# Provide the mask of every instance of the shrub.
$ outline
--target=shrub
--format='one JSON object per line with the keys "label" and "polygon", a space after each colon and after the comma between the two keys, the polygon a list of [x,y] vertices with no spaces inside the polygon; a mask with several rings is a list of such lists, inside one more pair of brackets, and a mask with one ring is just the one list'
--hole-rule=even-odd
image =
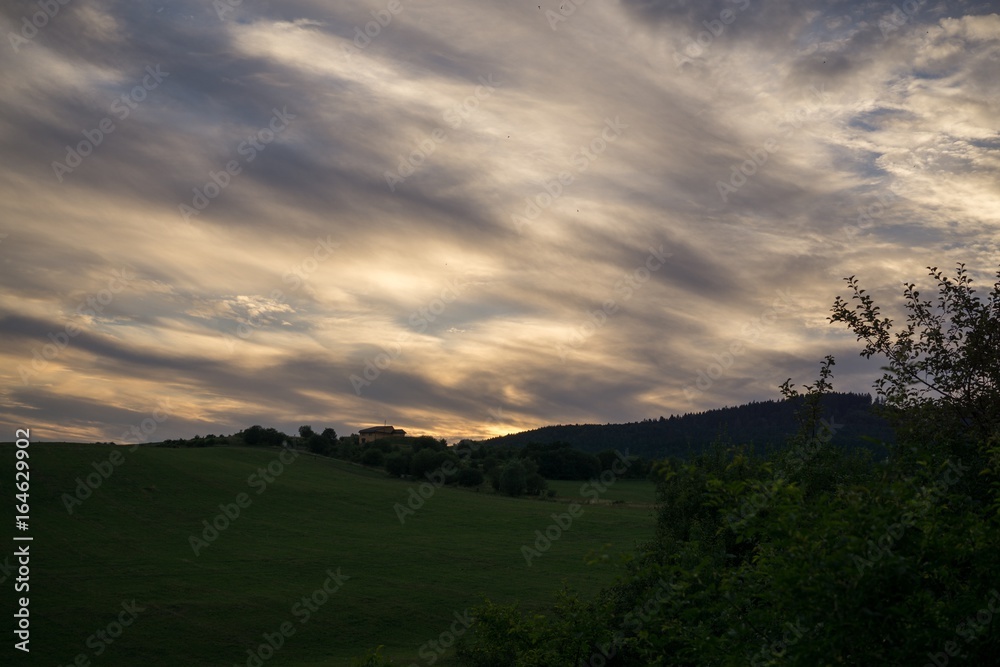
{"label": "shrub", "polygon": [[424,478],[426,474],[431,473],[440,468],[448,460],[448,456],[445,452],[437,451],[428,448],[424,448],[416,452],[413,456],[410,468],[410,474],[417,478]]}
{"label": "shrub", "polygon": [[459,470],[457,478],[457,482],[460,486],[469,487],[478,487],[484,482],[484,475],[479,469],[470,467],[464,467]]}
{"label": "shrub", "polygon": [[327,456],[331,453],[332,447],[329,441],[318,434],[312,433],[307,440],[307,445],[310,451],[317,454]]}
{"label": "shrub", "polygon": [[547,489],[547,481],[538,472],[527,475],[525,482],[525,492],[531,495],[539,495]]}
{"label": "shrub", "polygon": [[499,491],[509,496],[515,497],[521,495],[526,491],[527,485],[527,477],[524,465],[519,460],[511,460],[506,463],[501,470],[499,476]]}
{"label": "shrub", "polygon": [[397,451],[386,456],[384,461],[386,470],[388,474],[394,477],[401,477],[409,474],[411,463],[411,456]]}
{"label": "shrub", "polygon": [[366,466],[377,467],[381,467],[384,463],[385,458],[383,454],[379,449],[369,448],[362,454],[360,462]]}

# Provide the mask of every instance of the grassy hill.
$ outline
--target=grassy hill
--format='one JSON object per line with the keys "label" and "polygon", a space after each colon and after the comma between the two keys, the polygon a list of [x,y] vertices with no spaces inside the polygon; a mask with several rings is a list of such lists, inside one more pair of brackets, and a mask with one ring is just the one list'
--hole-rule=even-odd
{"label": "grassy hill", "polygon": [[[426,665],[435,653],[426,644],[447,631],[456,617],[487,595],[500,602],[520,599],[527,608],[544,606],[564,581],[577,590],[591,593],[615,579],[616,565],[587,566],[586,555],[611,543],[611,553],[625,552],[652,535],[652,509],[636,505],[636,500],[652,501],[652,484],[621,480],[601,498],[628,501],[627,505],[589,505],[544,555],[528,567],[520,549],[553,522],[551,513],[565,511],[566,505],[441,487],[402,526],[394,510],[418,483],[388,479],[382,472],[304,453],[268,481],[258,473],[270,464],[275,471],[279,451],[241,448],[170,449],[145,447],[134,450],[98,445],[34,443],[31,447],[31,657],[4,647],[20,664],[71,665],[80,653],[94,665],[247,665],[250,650],[284,627],[295,629],[265,665],[349,665],[353,657],[378,644],[402,665]],[[69,514],[61,498],[114,452],[124,457],[106,481]],[[239,494],[247,494],[239,516],[196,556],[189,540],[220,514],[220,504],[236,504]],[[349,577],[329,599],[307,614],[300,600],[323,586],[328,570]],[[132,600],[144,611],[110,644],[94,634],[99,630],[118,632],[114,623]],[[0,488],[13,506],[13,446],[0,445],[6,471]],[[13,575],[5,573],[3,603],[7,620],[14,611]],[[15,544],[10,541],[0,557],[8,567]],[[575,497],[580,484],[559,489]]]}

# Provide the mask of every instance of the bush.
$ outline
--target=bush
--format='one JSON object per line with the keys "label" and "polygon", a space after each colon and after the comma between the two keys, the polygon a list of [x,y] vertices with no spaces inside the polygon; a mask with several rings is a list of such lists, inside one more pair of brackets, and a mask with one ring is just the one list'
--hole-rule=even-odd
{"label": "bush", "polygon": [[442,440],[436,440],[431,436],[419,436],[411,440],[412,446],[414,453],[427,449],[439,452],[445,451],[446,447],[446,443]]}
{"label": "bush", "polygon": [[417,478],[424,478],[426,474],[431,473],[440,468],[448,459],[448,455],[444,452],[434,450],[425,448],[418,451],[413,455],[410,468],[410,474]]}
{"label": "bush", "polygon": [[365,466],[378,467],[383,466],[385,459],[384,455],[379,449],[369,448],[362,454],[360,462]]}
{"label": "bush", "polygon": [[317,454],[327,456],[331,453],[332,447],[328,440],[317,434],[312,433],[307,440],[307,446],[310,451]]}
{"label": "bush", "polygon": [[541,493],[547,489],[547,481],[539,473],[535,472],[526,476],[525,492],[531,495],[541,495]]}
{"label": "bush", "polygon": [[401,477],[408,474],[411,466],[411,456],[397,451],[386,456],[384,461],[386,470],[388,474],[394,477]]}
{"label": "bush", "polygon": [[[489,600],[473,610],[473,625],[468,633],[459,640],[456,654],[462,664],[471,667],[544,667],[588,665],[618,665],[615,652],[605,659],[606,649],[611,646],[609,640],[602,643],[598,639],[610,639],[611,634],[606,625],[606,606],[582,601],[575,595],[564,590],[557,592],[552,616],[524,615],[516,604],[508,605],[497,604]],[[647,664],[676,664],[648,662]]]}
{"label": "bush", "polygon": [[341,440],[337,446],[332,449],[332,457],[347,461],[355,461],[360,459],[362,449],[360,445],[350,440]]}
{"label": "bush", "polygon": [[281,446],[284,441],[289,438],[285,434],[273,428],[264,428],[259,425],[255,425],[246,429],[239,434],[242,436],[244,444],[248,446],[255,446],[272,447]]}
{"label": "bush", "polygon": [[457,482],[460,486],[469,487],[477,487],[481,485],[485,479],[483,473],[478,469],[470,467],[464,467],[459,470],[457,478]]}
{"label": "bush", "polygon": [[527,485],[527,477],[524,465],[520,461],[512,460],[507,462],[500,471],[499,480],[499,491],[509,496],[515,497],[521,495],[526,491]]}

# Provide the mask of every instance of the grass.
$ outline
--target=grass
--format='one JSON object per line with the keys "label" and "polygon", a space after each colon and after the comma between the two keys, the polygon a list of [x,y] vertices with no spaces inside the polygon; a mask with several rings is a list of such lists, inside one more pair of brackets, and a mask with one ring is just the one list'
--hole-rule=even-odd
{"label": "grass", "polygon": [[580,502],[586,502],[591,499],[597,494],[599,501],[621,502],[629,504],[648,505],[653,506],[656,501],[656,488],[652,482],[645,480],[624,479],[615,481],[611,484],[600,487],[588,482],[560,480],[551,480],[547,482],[549,489],[555,490],[558,498],[568,499]]}
{"label": "grass", "polygon": [[[586,565],[586,555],[594,551],[626,552],[653,533],[652,508],[589,505],[547,552],[528,567],[520,549],[553,522],[549,514],[564,511],[565,504],[440,488],[402,526],[393,509],[418,483],[387,479],[382,472],[303,454],[263,488],[248,484],[248,477],[277,460],[279,451],[243,448],[118,448],[124,462],[70,515],[61,499],[113,452],[112,446],[36,443],[31,445],[31,664],[71,665],[79,653],[96,665],[247,665],[248,651],[287,622],[296,630],[265,665],[341,666],[376,645],[403,666],[428,664],[419,648],[448,629],[455,616],[488,596],[503,603],[519,599],[525,609],[543,609],[563,582],[586,595],[614,581],[618,565]],[[188,541],[220,513],[219,504],[234,503],[241,492],[251,502],[197,557]],[[292,605],[322,587],[328,569],[350,577],[303,625]],[[143,609],[134,623],[109,645],[89,637],[116,620],[124,602],[134,600]],[[617,482],[602,498],[647,501],[652,495],[641,483]],[[12,445],[0,445],[3,461],[14,461]],[[12,609],[14,596],[7,581],[3,603]]]}

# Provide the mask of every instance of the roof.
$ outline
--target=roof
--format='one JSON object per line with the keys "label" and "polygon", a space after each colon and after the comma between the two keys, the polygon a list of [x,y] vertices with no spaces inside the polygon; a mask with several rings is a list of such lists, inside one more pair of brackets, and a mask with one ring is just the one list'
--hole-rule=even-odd
{"label": "roof", "polygon": [[374,427],[371,427],[359,430],[359,434],[376,433],[384,433],[391,434],[395,431],[394,427],[390,426],[378,426]]}

